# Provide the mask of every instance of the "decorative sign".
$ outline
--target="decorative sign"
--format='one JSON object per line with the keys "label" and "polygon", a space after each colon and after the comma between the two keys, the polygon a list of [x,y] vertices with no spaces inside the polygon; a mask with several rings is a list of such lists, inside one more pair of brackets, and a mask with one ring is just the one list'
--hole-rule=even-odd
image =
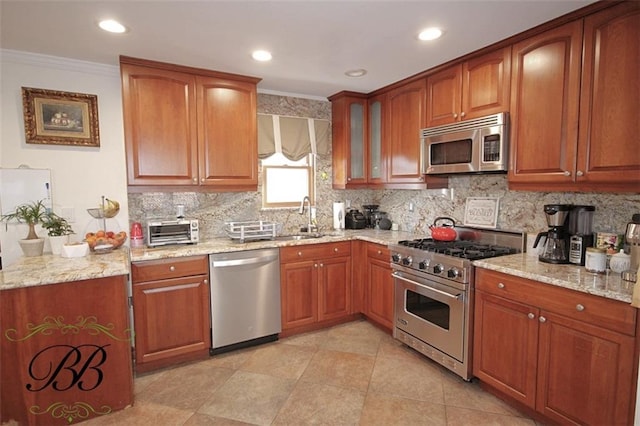
{"label": "decorative sign", "polygon": [[466,202],[464,221],[464,225],[468,226],[490,228],[496,229],[497,225],[497,219],[499,207],[499,197],[467,197]]}

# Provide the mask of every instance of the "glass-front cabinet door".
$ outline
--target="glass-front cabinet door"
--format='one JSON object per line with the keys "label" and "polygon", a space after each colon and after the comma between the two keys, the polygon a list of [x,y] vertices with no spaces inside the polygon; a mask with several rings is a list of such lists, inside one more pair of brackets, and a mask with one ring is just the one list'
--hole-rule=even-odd
{"label": "glass-front cabinet door", "polygon": [[368,179],[369,183],[380,183],[385,181],[385,171],[382,146],[383,146],[383,101],[382,96],[377,96],[369,99],[369,138],[368,142],[369,158],[369,168]]}
{"label": "glass-front cabinet door", "polygon": [[365,105],[360,102],[351,102],[349,105],[350,127],[350,166],[349,164],[350,172],[348,176],[348,181],[366,179],[365,160]]}

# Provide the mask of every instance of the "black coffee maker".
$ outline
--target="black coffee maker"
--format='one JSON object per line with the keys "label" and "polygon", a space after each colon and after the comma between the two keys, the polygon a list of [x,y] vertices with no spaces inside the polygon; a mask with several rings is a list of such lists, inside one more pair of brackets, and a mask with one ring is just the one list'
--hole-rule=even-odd
{"label": "black coffee maker", "polygon": [[534,243],[533,248],[537,247],[542,237],[546,237],[542,252],[539,256],[539,260],[546,263],[561,264],[569,263],[569,242],[570,234],[568,225],[568,221],[573,205],[565,204],[549,204],[544,206],[544,210],[549,228],[548,232],[542,232],[538,234]]}

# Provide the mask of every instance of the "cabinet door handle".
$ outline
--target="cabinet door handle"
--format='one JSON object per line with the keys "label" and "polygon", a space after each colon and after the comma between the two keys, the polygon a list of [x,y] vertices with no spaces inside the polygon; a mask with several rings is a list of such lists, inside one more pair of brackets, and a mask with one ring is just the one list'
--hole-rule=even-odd
{"label": "cabinet door handle", "polygon": [[324,266],[321,262],[319,266],[322,267]]}
{"label": "cabinet door handle", "polygon": [[457,118],[458,116],[458,114],[457,113],[453,113],[453,118]]}
{"label": "cabinet door handle", "polygon": [[169,270],[172,272],[175,271],[175,266],[170,266]]}
{"label": "cabinet door handle", "polygon": [[579,169],[576,173],[577,176],[580,177],[584,175],[585,174],[581,171]]}
{"label": "cabinet door handle", "polygon": [[563,172],[564,176],[571,176],[571,172],[569,171],[565,171]]}
{"label": "cabinet door handle", "polygon": [[539,318],[539,322],[544,323],[546,322],[546,318],[544,316],[540,316]]}
{"label": "cabinet door handle", "polygon": [[530,319],[534,319],[535,318],[535,314],[531,313],[528,313],[527,317]]}
{"label": "cabinet door handle", "polygon": [[197,178],[195,177],[191,180],[195,183],[197,183]]}
{"label": "cabinet door handle", "polygon": [[208,279],[204,279],[203,282],[204,284],[208,284]]}
{"label": "cabinet door handle", "polygon": [[461,112],[460,116],[462,117],[460,118],[464,118],[466,114],[465,112]]}
{"label": "cabinet door handle", "polygon": [[500,289],[504,289],[505,287],[505,285],[501,282],[497,284],[497,287]]}
{"label": "cabinet door handle", "polygon": [[580,312],[584,311],[585,309],[584,305],[580,304],[577,304],[576,306],[576,310]]}
{"label": "cabinet door handle", "polygon": [[201,182],[204,183],[205,182],[205,178],[201,178]]}
{"label": "cabinet door handle", "polygon": [[314,264],[314,268],[317,268],[318,266],[318,264]]}

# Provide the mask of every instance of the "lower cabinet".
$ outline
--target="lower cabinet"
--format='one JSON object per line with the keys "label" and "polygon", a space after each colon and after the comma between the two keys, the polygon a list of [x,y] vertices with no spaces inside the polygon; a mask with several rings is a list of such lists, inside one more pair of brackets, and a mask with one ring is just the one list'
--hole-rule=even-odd
{"label": "lower cabinet", "polygon": [[391,275],[390,258],[389,249],[385,246],[368,242],[366,250],[366,273],[364,276],[364,314],[371,320],[389,330],[393,329],[393,317],[394,301],[393,280]]}
{"label": "lower cabinet", "polygon": [[625,425],[633,423],[633,408],[635,401],[637,368],[636,345],[636,309],[627,304],[492,271],[477,269],[474,338],[474,375],[490,387],[559,424]]}
{"label": "lower cabinet", "polygon": [[281,270],[281,283],[282,335],[288,335],[326,326],[328,324],[350,319],[351,313],[351,242],[341,242],[282,247],[280,252]]}
{"label": "lower cabinet", "polygon": [[135,337],[135,350],[136,372],[143,372],[184,361],[208,356],[211,345],[210,322],[210,308],[208,272],[208,255],[138,262],[132,263],[131,268],[133,288],[133,302]]}

